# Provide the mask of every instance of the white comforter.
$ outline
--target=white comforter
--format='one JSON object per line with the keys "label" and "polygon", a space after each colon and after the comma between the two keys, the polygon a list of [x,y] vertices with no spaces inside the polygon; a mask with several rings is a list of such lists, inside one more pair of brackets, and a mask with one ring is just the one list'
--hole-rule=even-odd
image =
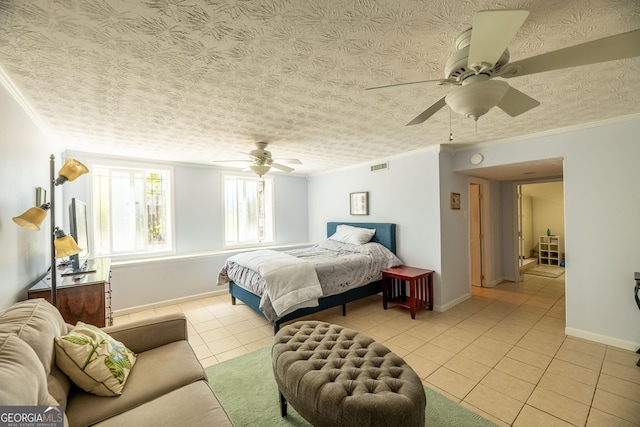
{"label": "white comforter", "polygon": [[258,250],[251,252],[243,253],[230,257],[229,261],[250,269],[260,274],[264,280],[269,298],[276,313],[279,317],[302,307],[313,307],[318,305],[318,298],[322,296],[322,290],[313,264],[285,253],[271,250]]}
{"label": "white comforter", "polygon": [[[393,253],[379,243],[372,242],[362,245],[355,245],[342,243],[328,239],[310,248],[282,252],[305,261],[313,266],[322,290],[323,297],[342,293],[346,291],[381,279],[381,269],[403,264]],[[218,275],[218,285],[225,285],[232,281],[260,297],[260,309],[267,319],[274,321],[282,316],[276,314],[270,299],[270,292],[261,274],[255,270],[241,265],[235,261],[237,255],[228,259]],[[239,255],[252,256],[256,251],[244,253]]]}

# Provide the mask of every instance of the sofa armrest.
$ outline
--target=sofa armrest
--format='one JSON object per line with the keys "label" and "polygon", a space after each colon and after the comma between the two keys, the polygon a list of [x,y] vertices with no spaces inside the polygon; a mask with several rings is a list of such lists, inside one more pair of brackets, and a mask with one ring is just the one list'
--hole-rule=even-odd
{"label": "sofa armrest", "polygon": [[130,322],[119,325],[106,327],[103,330],[135,353],[139,353],[171,343],[182,340],[187,340],[188,337],[186,316],[181,313],[171,313]]}

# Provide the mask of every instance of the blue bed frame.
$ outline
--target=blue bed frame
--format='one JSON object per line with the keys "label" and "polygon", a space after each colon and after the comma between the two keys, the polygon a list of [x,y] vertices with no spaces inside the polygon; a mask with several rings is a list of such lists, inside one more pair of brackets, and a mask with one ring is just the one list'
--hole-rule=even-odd
{"label": "blue bed frame", "polygon": [[[378,293],[382,291],[382,281],[377,281],[352,289],[340,294],[319,298],[319,306],[299,309],[282,317],[272,323],[274,327],[274,334],[278,331],[281,324],[311,314],[337,306],[342,306],[342,314],[346,317],[346,304]],[[396,254],[396,224],[390,223],[362,223],[340,222],[329,222],[327,225],[327,238],[335,233],[337,226],[341,224],[372,229],[377,229],[372,241],[382,244]],[[232,304],[236,305],[236,298],[243,302],[261,315],[263,315],[259,308],[260,300],[260,296],[256,295],[233,282],[229,282],[229,288]]]}

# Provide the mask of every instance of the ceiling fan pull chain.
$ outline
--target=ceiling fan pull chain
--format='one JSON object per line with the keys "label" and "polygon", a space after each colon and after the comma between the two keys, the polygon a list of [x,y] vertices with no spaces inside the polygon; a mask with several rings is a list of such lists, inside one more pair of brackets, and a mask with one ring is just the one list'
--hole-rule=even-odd
{"label": "ceiling fan pull chain", "polygon": [[453,140],[452,128],[452,124],[451,122],[452,120],[451,115],[452,117],[451,108],[449,108],[449,127],[450,129],[449,142],[452,142]]}

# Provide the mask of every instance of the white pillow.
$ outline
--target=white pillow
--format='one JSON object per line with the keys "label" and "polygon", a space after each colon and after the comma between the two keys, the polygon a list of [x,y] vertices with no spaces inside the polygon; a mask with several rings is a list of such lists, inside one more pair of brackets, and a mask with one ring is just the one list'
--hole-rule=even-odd
{"label": "white pillow", "polygon": [[329,239],[339,241],[345,243],[360,245],[364,244],[370,241],[374,235],[376,230],[351,226],[342,224],[337,226],[336,231]]}

